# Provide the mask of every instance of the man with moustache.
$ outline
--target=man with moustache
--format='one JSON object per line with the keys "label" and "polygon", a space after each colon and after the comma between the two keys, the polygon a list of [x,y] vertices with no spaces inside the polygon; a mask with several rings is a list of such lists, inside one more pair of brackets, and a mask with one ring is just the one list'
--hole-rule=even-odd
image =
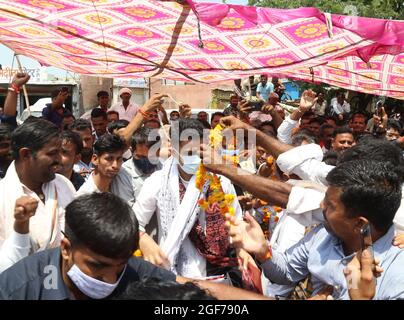
{"label": "man with moustache", "polygon": [[82,176],[73,170],[74,165],[80,160],[81,156],[81,150],[83,145],[81,137],[76,133],[68,130],[62,132],[61,137],[62,141],[61,156],[61,160],[58,172],[70,180],[77,191],[84,184],[85,180]]}
{"label": "man with moustache", "polygon": [[[61,141],[59,128],[50,122],[40,118],[22,125],[13,132],[11,138],[11,148],[14,160],[10,165],[4,178],[0,183],[0,256],[6,257],[11,265],[23,257],[39,251],[59,246],[64,228],[64,210],[74,197],[75,189],[69,180],[56,172],[61,160]],[[15,220],[14,213],[16,205],[16,200],[24,196],[38,202],[34,215],[30,220],[29,229],[19,233],[14,228]],[[9,249],[16,247],[20,250],[20,255]],[[8,259],[8,255],[12,255],[13,259]],[[3,270],[8,266],[2,266]]]}
{"label": "man with moustache", "polygon": [[162,167],[158,160],[157,147],[153,154],[151,148],[156,144],[156,140],[151,138],[153,129],[143,127],[133,135],[131,147],[132,147],[133,157],[125,162],[122,166],[130,173],[134,194],[137,197],[142,189],[144,181],[154,172]]}
{"label": "man with moustache", "polygon": [[87,179],[93,170],[93,166],[91,161],[93,153],[94,136],[92,134],[92,127],[90,122],[86,120],[82,119],[77,119],[73,123],[68,129],[79,134],[83,142],[83,147],[81,150],[81,158],[78,163],[74,165],[74,171],[78,173],[86,179]]}

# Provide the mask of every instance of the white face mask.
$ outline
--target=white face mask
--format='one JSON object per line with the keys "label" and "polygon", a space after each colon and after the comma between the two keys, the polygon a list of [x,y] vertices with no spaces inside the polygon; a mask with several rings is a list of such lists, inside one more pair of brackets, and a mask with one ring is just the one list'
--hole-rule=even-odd
{"label": "white face mask", "polygon": [[192,175],[196,174],[196,173],[201,162],[201,160],[199,156],[197,155],[194,155],[190,156],[182,156],[183,164],[182,166],[180,163],[181,168],[188,174]]}
{"label": "white face mask", "polygon": [[74,264],[71,268],[67,273],[67,274],[72,281],[81,292],[87,296],[93,299],[102,299],[108,297],[115,290],[122,278],[126,269],[126,265],[125,267],[116,283],[112,284],[107,283],[93,278],[89,276],[84,273]]}
{"label": "white face mask", "polygon": [[175,160],[181,168],[183,170],[188,174],[192,175],[196,174],[197,171],[201,162],[201,158],[197,155],[192,155],[190,156],[186,155],[182,155],[177,151],[173,148],[173,152],[177,154],[180,159],[181,157],[183,164],[181,164],[179,160],[176,157]]}
{"label": "white face mask", "polygon": [[240,154],[240,150],[236,149],[236,150],[225,149],[221,149],[221,155],[224,156],[238,156]]}

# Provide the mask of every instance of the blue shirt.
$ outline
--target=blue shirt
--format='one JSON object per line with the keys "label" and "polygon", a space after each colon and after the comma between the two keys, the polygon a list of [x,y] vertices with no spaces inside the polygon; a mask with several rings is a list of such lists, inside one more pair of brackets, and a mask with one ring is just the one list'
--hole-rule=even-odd
{"label": "blue shirt", "polygon": [[274,86],[271,82],[267,82],[265,86],[263,86],[261,82],[260,82],[257,87],[257,93],[259,93],[262,98],[265,102],[268,102],[269,96],[274,90]]}
{"label": "blue shirt", "polygon": [[[338,238],[328,233],[321,224],[308,234],[299,242],[285,252],[281,253],[274,250],[272,259],[265,262],[262,266],[264,270],[264,274],[273,282],[280,284],[289,284],[296,283],[304,279],[310,274],[315,294],[326,285],[330,285],[338,288],[338,290],[334,290],[334,299],[350,299],[343,270],[356,254],[345,256],[341,242]],[[374,255],[381,260],[380,265],[384,270],[379,278],[377,278],[375,300],[404,299],[404,250],[392,245],[394,237],[394,226],[392,226],[385,235],[373,244]]]}

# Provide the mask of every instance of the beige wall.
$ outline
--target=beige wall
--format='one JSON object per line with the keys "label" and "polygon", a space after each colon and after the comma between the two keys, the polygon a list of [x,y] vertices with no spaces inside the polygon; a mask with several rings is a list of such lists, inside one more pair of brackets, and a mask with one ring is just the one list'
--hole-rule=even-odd
{"label": "beige wall", "polygon": [[[169,93],[176,101],[188,104],[193,108],[210,109],[211,100],[212,96],[212,90],[219,88],[225,90],[232,90],[233,86],[233,81],[229,81],[224,83],[217,84],[201,84],[197,83],[193,84],[171,85],[167,84],[167,85],[162,84],[163,81],[160,79],[151,79],[151,94],[158,93]],[[166,98],[166,104],[163,106],[167,109],[172,109],[176,108],[175,104],[170,100]]]}
{"label": "beige wall", "polygon": [[[132,95],[130,101],[130,102],[138,105],[141,106],[148,100],[148,89],[146,88],[130,88],[132,91]],[[113,89],[112,104],[113,105],[117,104],[118,102],[121,103],[121,100],[118,95],[121,88],[122,87],[114,87]]]}
{"label": "beige wall", "polygon": [[97,97],[97,93],[102,90],[106,91],[112,96],[113,78],[105,78],[90,76],[80,75],[81,89],[81,95],[82,101],[81,105],[83,110],[79,110],[83,113],[88,110],[98,105]]}
{"label": "beige wall", "polygon": [[[176,101],[189,104],[193,108],[211,109],[212,92],[214,89],[231,90],[233,89],[233,81],[230,81],[218,84],[203,84],[195,83],[179,84],[175,85],[171,84],[166,84],[160,79],[151,79],[150,86],[150,92],[153,96],[154,93],[169,93]],[[119,99],[117,93],[120,89],[119,87],[113,88],[113,79],[81,75],[80,79],[81,83],[81,114],[97,105],[97,99],[96,95],[98,91],[103,90],[109,92],[112,99],[111,104],[116,103]],[[136,88],[131,88],[133,92],[131,101],[141,106],[148,98],[148,89]],[[167,109],[173,109],[177,107],[170,99],[166,99],[166,102],[164,106]],[[167,81],[167,83],[173,83],[171,80],[171,82]]]}

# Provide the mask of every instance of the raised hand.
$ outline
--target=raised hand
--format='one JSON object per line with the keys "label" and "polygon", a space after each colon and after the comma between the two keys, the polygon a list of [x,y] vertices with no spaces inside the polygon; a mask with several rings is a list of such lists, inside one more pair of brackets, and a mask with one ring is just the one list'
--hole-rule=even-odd
{"label": "raised hand", "polygon": [[162,106],[163,102],[163,98],[168,96],[165,94],[159,94],[152,96],[141,108],[141,110],[144,112],[149,112],[160,108],[163,109]]}
{"label": "raised hand", "polygon": [[252,107],[249,103],[249,101],[243,100],[238,104],[238,109],[240,113],[240,114],[243,118],[247,118],[249,113],[253,110],[253,105]]}
{"label": "raised hand", "polygon": [[189,105],[185,104],[181,104],[179,107],[179,111],[181,119],[182,118],[187,118],[191,117],[192,113],[191,108]]}
{"label": "raised hand", "polygon": [[38,200],[28,196],[22,196],[16,200],[14,215],[15,220],[19,222],[27,222],[35,213],[38,206]]}
{"label": "raised hand", "polygon": [[310,90],[305,90],[302,95],[301,98],[299,106],[299,110],[303,113],[311,110],[311,109],[317,101],[316,94],[314,91]]}
{"label": "raised hand", "polygon": [[22,196],[16,200],[14,212],[14,231],[20,234],[25,234],[29,233],[29,221],[31,217],[35,215],[36,210],[38,206],[38,200],[28,196]]}
{"label": "raised hand", "polygon": [[28,74],[22,73],[16,73],[13,78],[11,83],[17,86],[18,87],[22,87],[24,85],[29,81],[30,77]]}
{"label": "raised hand", "polygon": [[[225,130],[234,130],[232,131],[241,130],[247,130],[251,128],[249,125],[237,118],[233,116],[228,116],[220,119],[220,125],[223,127],[225,127]],[[226,132],[223,132],[223,136],[225,133]]]}
{"label": "raised hand", "polygon": [[221,156],[215,149],[210,146],[206,145],[201,145],[199,155],[202,160],[202,162],[204,166],[207,170],[217,174],[220,173],[222,168],[226,166],[225,162]]}

